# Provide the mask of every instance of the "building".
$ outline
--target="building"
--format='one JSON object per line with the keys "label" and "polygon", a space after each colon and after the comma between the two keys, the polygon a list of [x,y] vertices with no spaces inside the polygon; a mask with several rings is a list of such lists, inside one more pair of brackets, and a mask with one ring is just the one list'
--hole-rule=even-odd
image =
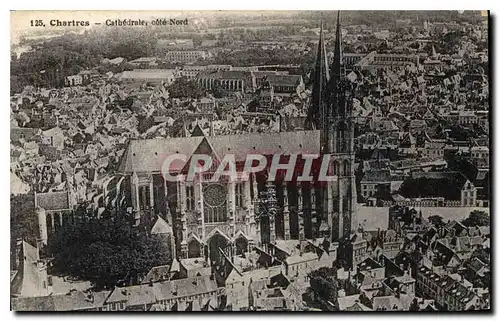
{"label": "building", "polygon": [[161,54],[161,55],[165,54],[170,51],[175,50],[193,50],[195,46],[194,47],[194,43],[192,39],[159,39],[157,40],[156,49],[157,53]]}
{"label": "building", "polygon": [[156,57],[143,57],[127,62],[135,68],[140,69],[142,69],[157,68],[159,64],[158,62],[158,58]]}
{"label": "building", "polygon": [[303,79],[301,75],[291,75],[286,72],[270,71],[258,71],[253,73],[255,76],[255,84],[257,88],[260,88],[266,83],[273,87],[274,92],[278,94],[291,94],[304,89],[304,84]]}
{"label": "building", "polygon": [[274,71],[265,71],[237,70],[231,67],[231,70],[212,70],[208,69],[203,72],[199,72],[197,76],[197,81],[200,86],[205,89],[212,90],[218,86],[227,91],[233,92],[237,91],[242,92],[254,92],[265,83],[269,83],[273,88],[274,94],[289,95],[304,89],[304,83],[301,75],[290,75],[286,73]]}
{"label": "building", "polygon": [[73,214],[74,202],[69,191],[62,191],[58,192],[35,193],[35,207],[38,220],[39,237],[39,242],[44,245],[47,245],[49,233],[52,234],[64,225],[67,221],[75,219],[74,218]]}
{"label": "building", "polygon": [[53,311],[103,311],[106,299],[109,295],[110,291],[93,292],[89,291],[84,292],[75,290],[68,293],[62,294],[39,297],[24,297],[12,299],[12,310],[17,311],[38,311],[42,312]]}
{"label": "building", "polygon": [[232,92],[253,92],[255,89],[255,78],[251,72],[230,70],[226,71],[222,70],[220,71],[206,71],[198,73],[196,79],[201,88],[209,90],[214,90],[217,86],[224,90]]}
{"label": "building", "polygon": [[202,97],[204,98],[201,98],[195,102],[194,103],[196,106],[197,111],[201,113],[212,113],[215,111],[217,104],[216,100],[213,98]]}
{"label": "building", "polygon": [[257,112],[266,112],[271,111],[273,110],[274,98],[274,86],[268,81],[266,81],[261,84],[258,95],[258,107],[254,110]]}
{"label": "building", "polygon": [[472,158],[472,163],[478,168],[489,168],[489,160],[490,156],[489,149],[487,146],[472,146],[470,150],[471,160]]}
{"label": "building", "polygon": [[[118,170],[128,180],[127,202],[139,220],[141,216],[153,211],[158,214],[170,213],[167,221],[173,222],[178,257],[182,259],[199,255],[207,258],[210,265],[221,260],[220,250],[230,257],[238,250],[258,246],[265,248],[276,240],[303,240],[328,235],[332,241],[351,242],[351,233],[357,229],[356,213],[357,207],[354,168],[354,156],[351,94],[342,63],[342,47],[339,20],[335,48],[335,57],[328,83],[323,78],[314,85],[314,92],[321,95],[320,104],[311,106],[309,119],[317,124],[314,130],[260,134],[185,137],[181,138],[144,140],[131,140],[122,157]],[[243,171],[246,154],[259,153],[269,159],[274,155],[280,155],[280,162],[289,159],[287,155],[298,154],[292,177],[298,176],[304,165],[306,154],[318,154],[320,164],[323,158],[330,159],[329,174],[336,178],[331,181],[321,183],[315,177],[311,182],[285,181],[277,175],[274,181],[265,179],[269,173],[267,168],[257,174]],[[169,166],[168,173],[177,179],[173,182],[163,180],[161,171],[162,163],[167,155],[182,154],[189,160],[195,155],[212,155],[219,163],[228,153],[236,156],[237,182],[223,179],[213,183],[215,168],[196,174],[193,181],[186,180],[188,166],[183,165]],[[205,86],[213,86],[217,78],[223,81],[225,87],[234,90],[243,90],[248,84],[241,79],[242,72],[222,71],[197,78]],[[324,43],[320,40],[318,56],[321,62],[318,73],[329,74],[326,62]],[[266,207],[269,199],[274,199],[279,209],[271,214]],[[320,230],[322,222],[326,229]]]}
{"label": "building", "polygon": [[349,241],[344,243],[346,244],[342,247],[340,253],[340,257],[342,258],[343,262],[347,267],[351,269],[359,264],[368,258],[367,248],[368,242],[363,238],[362,234],[358,233],[353,233],[355,234],[350,235]]}
{"label": "building", "polygon": [[360,53],[345,53],[344,56],[344,64],[345,64],[347,69],[350,70],[352,70],[353,66],[357,64],[362,58],[366,56],[366,54]]}
{"label": "building", "polygon": [[418,294],[424,297],[434,299],[438,306],[448,311],[458,311],[475,310],[480,308],[482,303],[481,300],[472,287],[468,287],[464,285],[465,282],[457,281],[456,276],[460,279],[462,278],[458,275],[440,275],[428,267],[423,266],[418,269],[416,284],[416,290]]}
{"label": "building", "polygon": [[307,119],[307,128],[320,129],[322,154],[330,154],[336,158],[340,167],[334,162],[332,168],[333,173],[341,173],[336,187],[332,186],[333,200],[329,200],[330,190],[326,193],[328,208],[327,212],[340,213],[337,215],[326,215],[333,220],[328,222],[332,230],[333,240],[344,239],[349,242],[351,232],[355,232],[357,228],[356,213],[357,201],[354,168],[355,163],[353,110],[353,89],[352,84],[346,77],[346,71],[343,63],[342,34],[340,24],[340,14],[338,12],[334,54],[332,66],[329,71],[323,34],[321,29],[313,81],[314,85],[312,91],[311,104]]}
{"label": "building", "polygon": [[171,84],[175,79],[177,75],[175,71],[170,69],[136,69],[131,71],[125,71],[118,77],[122,82],[126,84],[135,84],[133,85],[144,84],[142,83],[157,85],[163,83],[167,85]]}
{"label": "building", "polygon": [[[400,188],[399,193],[404,197],[411,200],[423,201],[427,199],[431,203],[437,203],[437,206],[453,206],[458,207],[460,206],[471,207],[477,206],[477,190],[472,183],[460,172],[436,172],[431,171],[427,172],[414,172],[407,178],[403,182]],[[436,206],[430,204],[426,206]]]}
{"label": "building", "polygon": [[[198,277],[187,278],[176,280],[137,285],[125,287],[116,287],[106,300],[101,311],[150,311],[155,304],[158,311],[184,311],[190,308],[194,311],[199,311],[208,304],[217,307],[220,294],[220,290],[217,286],[216,282],[208,276],[196,276]],[[198,308],[192,308],[194,304]]]}
{"label": "building", "polygon": [[[353,70],[365,70],[385,68],[393,69],[408,66],[419,67],[419,59],[418,55],[391,54],[380,54],[375,51],[373,51],[357,61],[352,67]],[[357,59],[356,57],[351,59]]]}
{"label": "building", "polygon": [[78,73],[78,74],[67,76],[64,79],[64,85],[68,87],[71,86],[84,86],[89,84],[94,76],[96,75],[96,72],[91,70],[83,70]]}
{"label": "building", "polygon": [[184,65],[180,71],[181,76],[190,79],[195,79],[198,75],[200,72],[207,71],[231,71],[233,67],[230,65],[210,65],[204,66],[188,65]]}
{"label": "building", "polygon": [[165,56],[165,61],[172,63],[183,63],[181,64],[192,63],[197,62],[197,61],[206,59],[209,55],[208,52],[204,51],[196,50],[176,50],[174,51],[168,51]]}
{"label": "building", "polygon": [[383,194],[390,194],[391,188],[391,175],[390,170],[379,170],[377,171],[367,171],[361,180],[361,195],[365,198],[376,197]]}
{"label": "building", "polygon": [[81,75],[73,75],[65,77],[64,82],[65,86],[81,86],[83,83],[83,79]]}

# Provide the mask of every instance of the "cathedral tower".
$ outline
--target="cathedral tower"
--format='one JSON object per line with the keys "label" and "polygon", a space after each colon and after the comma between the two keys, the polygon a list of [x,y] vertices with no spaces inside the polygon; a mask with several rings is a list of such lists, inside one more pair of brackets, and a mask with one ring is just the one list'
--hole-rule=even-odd
{"label": "cathedral tower", "polygon": [[328,187],[322,191],[323,207],[323,219],[327,219],[330,227],[333,241],[344,240],[357,230],[357,201],[354,170],[355,157],[354,146],[354,127],[352,111],[352,102],[354,89],[353,85],[346,77],[345,67],[343,62],[341,25],[340,24],[340,13],[338,13],[333,62],[328,71],[323,35],[321,31],[314,77],[314,82],[311,101],[312,105],[309,112],[308,119],[314,119],[317,127],[320,131],[322,151],[323,155],[331,154],[330,174],[337,177],[336,181],[328,182]]}
{"label": "cathedral tower", "polygon": [[323,22],[321,22],[320,29],[320,37],[318,45],[316,63],[312,76],[313,84],[310,107],[306,121],[306,128],[311,130],[323,128],[326,120],[322,117],[324,113],[324,100],[326,85],[328,83],[329,79],[328,60],[323,33]]}

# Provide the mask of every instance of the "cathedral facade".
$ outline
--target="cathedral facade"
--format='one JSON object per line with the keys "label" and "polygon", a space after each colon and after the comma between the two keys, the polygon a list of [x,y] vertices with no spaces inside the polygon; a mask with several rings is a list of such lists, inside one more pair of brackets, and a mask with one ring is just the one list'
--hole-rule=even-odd
{"label": "cathedral facade", "polygon": [[[356,213],[356,188],[355,184],[351,84],[345,79],[345,71],[342,65],[342,47],[340,25],[338,21],[333,64],[329,67],[322,30],[319,42],[311,104],[308,117],[308,130],[267,134],[256,134],[209,136],[202,134],[189,137],[130,141],[122,157],[119,172],[126,177],[125,202],[139,223],[144,215],[162,215],[173,228],[176,246],[176,256],[181,258],[204,257],[211,265],[222,258],[221,252],[230,256],[247,252],[256,247],[264,251],[276,240],[309,240],[326,237],[331,242],[345,242],[357,228]],[[195,155],[206,154],[219,163],[228,153],[235,156],[237,180],[223,178],[213,181],[215,167],[196,174],[193,180],[186,179],[187,171],[185,163],[168,167],[169,174],[176,177],[175,181],[165,181],[161,166],[166,157],[175,154],[185,155],[188,161]],[[246,172],[244,165],[247,154],[261,154],[271,163],[274,156],[279,154],[280,164],[287,164],[292,154],[297,156],[291,179],[285,179],[285,174],[281,171],[274,176],[267,167],[258,172]],[[312,163],[312,180],[304,181],[297,179],[311,154],[319,155],[318,163],[328,155],[328,174],[336,178],[325,182],[318,180],[318,164]]]}

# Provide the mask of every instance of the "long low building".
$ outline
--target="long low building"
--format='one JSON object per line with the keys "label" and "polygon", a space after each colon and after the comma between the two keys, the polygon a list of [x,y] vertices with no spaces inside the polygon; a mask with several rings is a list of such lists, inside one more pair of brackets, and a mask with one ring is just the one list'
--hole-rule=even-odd
{"label": "long low building", "polygon": [[381,68],[388,68],[399,67],[412,66],[419,67],[419,59],[418,55],[391,54],[381,54],[374,51],[361,58],[357,56],[348,57],[351,64],[353,62],[352,69],[359,70],[365,70]]}
{"label": "long low building", "polygon": [[203,60],[209,57],[209,53],[205,51],[193,50],[176,50],[174,51],[168,51],[166,54],[165,59],[167,62],[178,63],[192,63],[201,60]]}
{"label": "long low building", "polygon": [[171,84],[177,77],[176,71],[172,69],[136,69],[131,71],[125,71],[118,76],[121,81],[125,83],[132,84],[139,84],[146,83],[159,84],[163,82],[167,85]]}
{"label": "long low building", "polygon": [[94,292],[90,291],[70,291],[68,294],[15,298],[11,301],[13,311],[177,311],[204,311],[213,310],[218,307],[221,290],[211,276],[196,276],[196,277],[167,281],[123,287],[116,287],[111,291]]}
{"label": "long low building", "polygon": [[291,75],[283,72],[269,71],[261,71],[257,72],[251,71],[229,70],[225,71],[208,71],[200,72],[196,78],[198,83],[202,88],[210,90],[215,88],[218,86],[225,90],[235,92],[254,92],[261,86],[264,81],[268,81],[273,88],[276,94],[290,94],[295,92],[299,89],[304,89],[304,83],[301,75]]}

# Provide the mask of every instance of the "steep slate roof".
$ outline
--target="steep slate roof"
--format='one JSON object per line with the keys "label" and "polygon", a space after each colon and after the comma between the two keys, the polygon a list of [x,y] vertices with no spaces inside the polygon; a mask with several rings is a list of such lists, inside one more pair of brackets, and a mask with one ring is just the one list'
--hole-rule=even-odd
{"label": "steep slate roof", "polygon": [[158,301],[170,299],[177,297],[191,296],[196,294],[205,293],[217,290],[217,285],[215,281],[211,280],[209,276],[200,276],[198,277],[186,278],[163,283],[155,283],[154,288],[155,294]]}
{"label": "steep slate roof", "polygon": [[184,259],[181,259],[180,261],[180,265],[186,269],[188,271],[201,268],[205,268],[209,266],[208,265],[206,261],[202,258],[188,258]]}
{"label": "steep slate roof", "polygon": [[268,77],[268,81],[274,86],[295,86],[299,84],[302,80],[302,76],[300,75],[282,75],[270,74],[266,76]]}
{"label": "steep slate roof", "polygon": [[170,272],[171,268],[171,265],[161,265],[163,266],[158,266],[151,268],[151,269],[141,283],[144,284],[149,284],[149,282],[156,282],[160,281],[166,277],[167,277]]}
{"label": "steep slate roof", "polygon": [[310,261],[316,261],[318,260],[318,256],[316,253],[312,252],[309,252],[305,253],[301,254],[303,255],[297,254],[293,255],[286,258],[285,262],[288,266],[289,265],[297,264]]}
{"label": "steep slate roof", "polygon": [[204,78],[225,79],[245,79],[252,76],[253,75],[249,72],[245,71],[240,71],[233,70],[229,71],[208,71],[200,72],[197,77],[199,79]]}
{"label": "steep slate roof", "polygon": [[137,69],[139,70],[125,71],[123,72],[120,78],[123,79],[168,79],[174,77],[174,71],[170,69]]}
{"label": "steep slate roof", "polygon": [[51,296],[33,297],[18,298],[12,299],[12,310],[17,311],[70,311],[88,309],[93,309],[102,307],[110,292],[111,291],[94,292],[91,299],[90,295],[77,290],[76,292]]}
{"label": "steep slate roof", "polygon": [[181,138],[158,139],[138,140],[131,140],[128,145],[123,155],[118,171],[124,173],[130,173],[134,171],[143,172],[160,172],[163,160],[168,156],[178,153],[178,154],[191,155],[204,137],[183,137]]}
{"label": "steep slate roof", "polygon": [[18,298],[12,299],[11,306],[12,311],[55,311],[54,301],[52,296],[46,296],[42,297],[34,297]]}
{"label": "steep slate roof", "polygon": [[[128,145],[120,164],[118,171],[123,173],[142,172],[160,172],[163,160],[168,156],[176,153],[186,155],[188,160],[204,138],[208,141],[213,148],[216,155],[221,159],[227,154],[234,154],[237,162],[245,161],[247,154],[258,154],[269,155],[277,153],[311,154],[314,153],[319,154],[320,150],[320,141],[319,139],[320,131],[310,131],[285,132],[265,134],[256,133],[241,135],[226,135],[206,137],[190,137],[158,139],[142,140],[131,140]],[[182,168],[175,168],[175,161],[170,168],[174,172]]]}
{"label": "steep slate roof", "polygon": [[63,210],[70,209],[70,203],[69,196],[67,191],[63,191],[59,192],[35,193],[35,202],[36,206],[44,209],[47,211]]}
{"label": "steep slate roof", "polygon": [[36,134],[38,130],[38,129],[33,128],[15,127],[11,127],[10,132],[11,142],[19,142],[22,136],[25,140],[30,141]]}
{"label": "steep slate roof", "polygon": [[158,218],[151,230],[151,234],[168,234],[172,235],[173,233],[172,227],[164,220],[160,217],[158,215]]}
{"label": "steep slate roof", "polygon": [[78,290],[77,292],[66,295],[68,294],[54,296],[53,299],[54,306],[56,311],[70,311],[86,309],[90,309],[103,306],[105,300],[110,292],[109,291],[99,292],[93,294],[93,301],[90,296]]}
{"label": "steep slate roof", "polygon": [[131,286],[125,287],[116,287],[106,301],[109,303],[116,302],[127,301],[127,304],[131,306],[137,305],[152,304],[156,302],[155,293],[154,295],[153,287],[147,284],[142,284],[140,285]]}
{"label": "steep slate roof", "polygon": [[374,183],[391,182],[391,179],[390,170],[384,170],[373,170],[365,172],[365,174],[362,179],[361,182],[372,182]]}

